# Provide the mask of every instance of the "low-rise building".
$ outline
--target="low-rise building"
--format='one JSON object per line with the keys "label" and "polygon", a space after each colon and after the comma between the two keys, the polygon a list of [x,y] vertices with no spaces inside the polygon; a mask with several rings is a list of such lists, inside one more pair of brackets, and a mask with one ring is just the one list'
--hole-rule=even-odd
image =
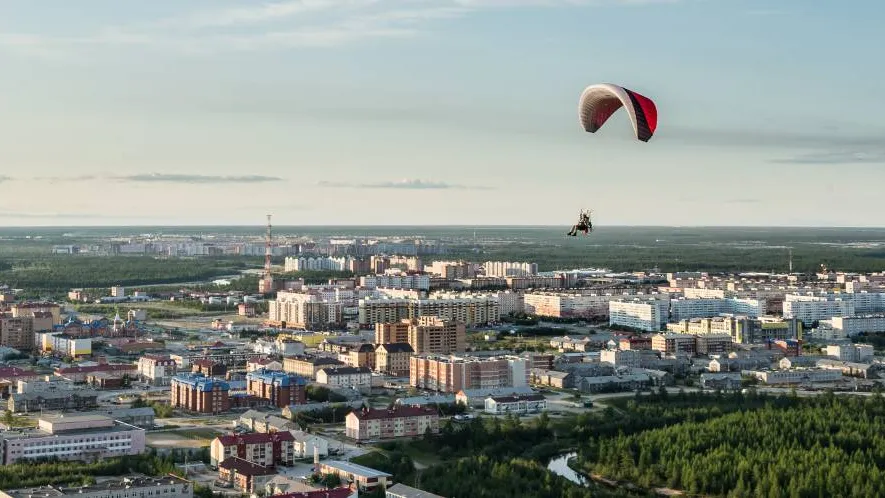
{"label": "low-rise building", "polygon": [[614,366],[621,366],[633,368],[639,368],[641,355],[638,350],[628,350],[609,349],[600,351],[600,362],[610,364]]}
{"label": "low-rise building", "polygon": [[536,395],[520,396],[488,397],[484,401],[486,413],[498,415],[503,414],[517,414],[536,413],[546,410],[547,406],[547,400],[542,395],[534,394]]}
{"label": "low-rise building", "polygon": [[816,383],[833,382],[841,380],[843,376],[840,370],[808,368],[809,369],[799,369],[768,371],[745,371],[744,374],[750,375],[755,377],[761,382],[767,384],[797,384]]}
{"label": "low-rise building", "polygon": [[278,408],[282,408],[294,404],[306,404],[306,379],[296,374],[262,369],[246,374],[248,393],[259,398],[269,400],[272,405]]}
{"label": "low-rise building", "polygon": [[532,369],[530,373],[531,377],[531,383],[536,385],[547,386],[563,389],[574,387],[574,376],[572,373],[553,370]]}
{"label": "low-rise building", "polygon": [[229,396],[230,384],[224,381],[208,377],[201,374],[189,374],[179,374],[172,379],[171,386],[171,398],[170,405],[174,408],[180,408],[187,411],[202,413],[222,413],[230,410],[230,400]]}
{"label": "low-rise building", "polygon": [[140,379],[144,382],[157,386],[162,386],[169,385],[173,376],[177,373],[177,366],[175,361],[167,355],[145,354],[139,358],[137,372]]}
{"label": "low-rise building", "polygon": [[352,411],[346,417],[346,436],[357,441],[363,441],[373,439],[385,439],[408,436],[421,436],[429,429],[431,433],[435,434],[439,432],[439,412],[432,408],[397,406],[390,409],[365,409]]}
{"label": "low-rise building", "polygon": [[62,415],[41,417],[36,429],[4,431],[0,436],[4,465],[9,465],[23,459],[56,458],[63,460],[74,460],[95,461],[105,458],[142,454],[145,449],[145,433],[144,429],[120,422],[103,415]]}
{"label": "low-rise building", "polygon": [[0,491],[0,498],[122,498],[155,496],[165,498],[193,498],[193,487],[191,482],[173,475],[158,477],[149,477],[141,475],[134,475],[117,479],[105,480],[100,484],[66,487],[49,485],[32,488],[28,488]]}
{"label": "low-rise building", "polygon": [[283,358],[283,371],[293,373],[315,381],[317,372],[321,369],[339,366],[344,366],[344,363],[333,358],[312,356],[296,356]]}
{"label": "low-rise building", "polygon": [[386,488],[388,481],[393,475],[353,463],[334,460],[328,460],[319,463],[319,473],[324,474],[334,474],[339,476],[343,482],[352,484],[362,491],[370,491],[380,486]]}
{"label": "low-rise building", "polygon": [[519,387],[513,387],[478,389],[464,389],[457,392],[455,396],[456,402],[468,407],[475,408],[484,408],[485,399],[491,396],[511,396],[530,395],[535,394],[534,390],[527,386],[521,386]]}
{"label": "low-rise building", "polygon": [[687,334],[665,333],[652,336],[652,349],[667,354],[684,353],[691,354],[695,354],[695,336]]}
{"label": "low-rise building", "polygon": [[372,377],[372,371],[366,367],[333,367],[320,369],[316,375],[317,383],[329,386],[335,388],[354,388],[354,389],[371,387]]}
{"label": "low-rise building", "polygon": [[262,466],[237,457],[230,457],[218,464],[219,474],[219,480],[224,483],[244,493],[254,493],[264,487],[265,483],[271,479],[277,472],[274,468]]}
{"label": "low-rise building", "polygon": [[69,411],[90,409],[98,406],[98,393],[90,389],[81,389],[79,390],[63,390],[39,392],[19,393],[11,394],[7,402],[8,409],[14,413],[24,413],[48,411]]}
{"label": "low-rise building", "polygon": [[404,342],[402,343],[395,343],[379,344],[375,350],[375,371],[397,377],[405,377],[409,375],[410,363],[410,358],[414,354],[414,350],[410,344]]}
{"label": "low-rise building", "polygon": [[444,498],[444,497],[425,491],[405,485],[406,484],[398,483],[386,489],[385,494],[385,498]]}
{"label": "low-rise building", "polygon": [[704,335],[697,335],[695,338],[695,349],[696,353],[705,355],[720,354],[725,353],[731,350],[733,342],[732,336],[725,334],[708,334]]}
{"label": "low-rise building", "polygon": [[293,435],[287,431],[267,433],[252,433],[220,436],[215,438],[210,445],[210,464],[216,466],[230,457],[235,457],[267,467],[274,467],[280,465],[290,465],[294,462],[295,456],[293,445],[294,439]]}

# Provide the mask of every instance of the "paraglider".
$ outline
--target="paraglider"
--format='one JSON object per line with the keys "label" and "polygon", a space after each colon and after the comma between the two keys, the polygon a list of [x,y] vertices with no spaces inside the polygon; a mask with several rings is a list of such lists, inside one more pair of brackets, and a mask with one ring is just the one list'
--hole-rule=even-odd
{"label": "paraglider", "polygon": [[611,116],[623,106],[629,114],[637,139],[647,143],[655,132],[657,124],[657,110],[654,102],[650,99],[633,91],[617,85],[605,83],[588,86],[582,93],[579,103],[579,114],[580,122],[585,131],[592,133],[598,131]]}
{"label": "paraglider", "polygon": [[579,220],[577,224],[573,225],[571,230],[566,234],[573,237],[576,236],[578,231],[582,231],[586,235],[593,231],[592,223],[590,219],[590,214],[593,212],[589,210],[581,210],[579,214]]}

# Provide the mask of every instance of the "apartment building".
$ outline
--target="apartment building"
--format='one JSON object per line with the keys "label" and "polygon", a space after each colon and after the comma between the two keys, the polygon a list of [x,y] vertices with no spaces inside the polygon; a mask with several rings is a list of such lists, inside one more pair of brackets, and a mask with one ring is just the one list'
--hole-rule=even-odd
{"label": "apartment building", "polygon": [[74,460],[93,461],[127,455],[136,455],[145,452],[145,430],[102,415],[60,415],[39,417],[37,429],[13,430],[5,431],[0,434],[4,465],[11,465],[22,459],[49,458],[57,458],[63,460]]}
{"label": "apartment building", "polygon": [[406,319],[397,321],[391,322],[383,322],[375,323],[375,344],[404,343],[409,343],[409,331],[413,321]]}
{"label": "apartment building", "polygon": [[360,277],[360,286],[368,289],[385,288],[420,290],[428,290],[430,287],[430,276],[421,274],[400,274],[398,275],[369,275]]}
{"label": "apartment building", "polygon": [[66,487],[50,485],[28,488],[0,491],[0,498],[146,498],[154,496],[165,498],[193,498],[193,487],[191,482],[173,475],[158,477],[149,477],[141,475],[133,475],[125,477],[106,480],[99,484]]}
{"label": "apartment building", "polygon": [[849,297],[838,297],[834,295],[810,295],[786,294],[783,303],[783,315],[785,319],[795,318],[809,325],[813,322],[834,317],[847,317],[855,315],[855,302]]}
{"label": "apartment building", "polygon": [[227,435],[216,437],[210,445],[210,464],[214,467],[231,457],[236,457],[265,467],[286,466],[292,465],[295,459],[294,436],[288,431],[277,431],[279,432],[254,433]]}
{"label": "apartment building", "polygon": [[466,328],[464,323],[453,321],[445,321],[435,316],[423,316],[410,322],[408,342],[412,347],[416,354],[448,354],[464,352],[466,348]]}
{"label": "apartment building", "polygon": [[246,374],[247,392],[251,395],[263,399],[269,400],[272,405],[278,408],[284,408],[289,405],[306,403],[306,388],[307,382],[305,378],[298,375],[279,371],[262,369]]}
{"label": "apartment building", "polygon": [[311,380],[316,379],[316,374],[321,369],[346,365],[342,362],[333,358],[306,355],[302,356],[287,357],[283,359],[283,371],[293,373]]}
{"label": "apartment building", "polygon": [[526,359],[514,356],[488,358],[428,355],[410,357],[410,385],[417,388],[452,393],[467,389],[490,389],[502,387],[524,387],[529,385],[530,370]]}
{"label": "apartment building", "polygon": [[87,410],[98,406],[98,393],[91,389],[68,390],[64,389],[56,389],[34,392],[22,392],[10,394],[7,403],[7,408],[14,413],[28,413],[48,411]]}
{"label": "apartment building", "polygon": [[747,344],[761,344],[771,340],[780,340],[795,339],[802,336],[802,322],[796,319],[782,319],[778,317],[763,317],[753,318],[745,316],[732,315],[716,317],[686,320],[667,324],[667,331],[695,335],[718,335],[727,334],[731,336],[734,343]]}
{"label": "apartment building", "polygon": [[669,317],[669,299],[659,298],[641,298],[637,298],[613,300],[609,302],[609,324],[613,326],[621,326],[649,332],[656,332],[662,330]]}
{"label": "apartment building", "polygon": [[852,337],[860,333],[874,333],[885,332],[885,314],[868,314],[866,315],[833,317],[827,321],[831,327],[839,332],[844,337]]}
{"label": "apartment building", "polygon": [[426,316],[435,316],[445,321],[457,321],[469,326],[481,325],[497,322],[499,318],[499,308],[497,298],[492,296],[466,296],[437,295],[424,299],[409,299],[380,297],[360,299],[358,309],[359,322],[361,326],[373,326],[377,323],[397,322],[406,319],[414,319]]}
{"label": "apartment building", "polygon": [[317,383],[329,386],[335,388],[350,388],[354,389],[371,387],[372,377],[372,371],[366,367],[355,367],[341,366],[320,369],[317,373],[316,379]]}
{"label": "apartment building", "polygon": [[379,344],[375,350],[375,371],[377,372],[399,377],[408,376],[410,367],[410,358],[415,352],[411,345],[407,343],[395,343]]}
{"label": "apartment building", "polygon": [[485,261],[482,265],[484,275],[491,277],[502,277],[523,276],[536,275],[538,272],[538,264],[529,262],[513,262],[491,261]]}
{"label": "apartment building", "polygon": [[355,410],[346,415],[346,436],[357,441],[362,441],[374,439],[387,439],[399,437],[422,436],[428,429],[435,434],[439,433],[439,415],[436,409],[422,407],[396,406],[389,409],[369,409]]}
{"label": "apartment building", "polygon": [[695,335],[695,350],[697,354],[709,355],[726,353],[732,349],[732,336],[728,334],[707,334],[703,335]]}
{"label": "apartment building", "polygon": [[[5,313],[0,313],[0,346],[8,347],[20,350],[29,351],[33,349],[35,345],[35,318],[31,316],[12,317],[12,313],[7,312]],[[49,329],[51,329],[51,319],[49,319]]]}
{"label": "apartment building", "polygon": [[376,360],[375,346],[366,343],[350,349],[346,352],[339,354],[339,360],[352,367],[365,367],[370,369],[374,369]]}
{"label": "apartment building", "polygon": [[317,290],[303,292],[279,291],[275,300],[269,302],[268,322],[288,328],[296,328],[318,330],[327,328],[329,325],[342,323],[344,303],[340,301],[335,301],[328,299]]}
{"label": "apartment building", "polygon": [[225,412],[230,409],[230,401],[229,396],[230,384],[224,381],[205,376],[201,374],[186,373],[176,375],[171,381],[171,396],[170,405],[174,408],[179,408],[191,412],[216,414]]}
{"label": "apartment building", "polygon": [[610,364],[614,366],[620,366],[636,368],[640,367],[641,352],[637,350],[626,350],[608,349],[600,351],[600,362]]}
{"label": "apartment building", "polygon": [[666,334],[657,334],[652,337],[652,349],[665,354],[671,354],[680,353],[695,354],[695,336],[687,334],[664,333]]}
{"label": "apartment building", "polygon": [[826,349],[826,355],[837,359],[841,361],[850,362],[864,362],[871,361],[874,355],[874,346],[866,344],[848,344],[844,345],[828,345]]}
{"label": "apartment building", "polygon": [[169,385],[172,378],[177,374],[177,364],[169,355],[145,354],[139,358],[137,372],[140,379],[145,382],[155,386],[162,386]]}

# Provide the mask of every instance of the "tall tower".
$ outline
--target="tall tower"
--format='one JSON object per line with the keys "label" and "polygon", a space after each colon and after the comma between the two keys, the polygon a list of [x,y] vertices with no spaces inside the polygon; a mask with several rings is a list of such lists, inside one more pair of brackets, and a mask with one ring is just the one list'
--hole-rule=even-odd
{"label": "tall tower", "polygon": [[267,293],[272,292],[274,287],[271,272],[272,246],[272,235],[271,214],[267,214],[267,221],[265,247],[265,257],[264,272],[262,280],[259,283],[259,293]]}

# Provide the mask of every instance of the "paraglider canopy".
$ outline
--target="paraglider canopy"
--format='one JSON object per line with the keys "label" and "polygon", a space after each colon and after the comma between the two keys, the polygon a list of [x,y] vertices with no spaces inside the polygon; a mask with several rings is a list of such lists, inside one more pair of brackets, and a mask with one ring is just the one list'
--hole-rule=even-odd
{"label": "paraglider canopy", "polygon": [[620,86],[605,83],[588,86],[582,93],[579,103],[579,116],[581,124],[587,132],[594,133],[600,129],[613,113],[622,107],[626,109],[630,117],[637,139],[646,142],[653,136],[657,123],[657,110],[653,101],[642,95]]}

